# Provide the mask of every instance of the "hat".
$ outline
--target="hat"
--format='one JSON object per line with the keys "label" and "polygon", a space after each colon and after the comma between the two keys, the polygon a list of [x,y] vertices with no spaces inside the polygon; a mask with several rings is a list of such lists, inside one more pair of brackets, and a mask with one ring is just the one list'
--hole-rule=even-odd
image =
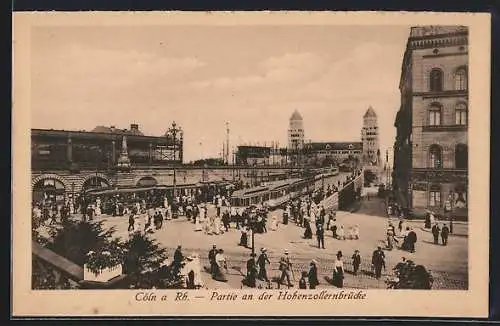
{"label": "hat", "polygon": [[265,252],[268,250],[265,248],[261,248],[261,252]]}
{"label": "hat", "polygon": [[311,264],[317,265],[317,261],[314,259],[312,259],[311,262]]}
{"label": "hat", "polygon": [[285,249],[284,254],[288,254],[289,253],[287,249],[286,251]]}

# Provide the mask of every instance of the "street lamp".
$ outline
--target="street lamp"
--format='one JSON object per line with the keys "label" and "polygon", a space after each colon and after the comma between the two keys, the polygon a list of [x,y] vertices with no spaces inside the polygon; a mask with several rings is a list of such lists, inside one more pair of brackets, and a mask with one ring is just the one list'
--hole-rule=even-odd
{"label": "street lamp", "polygon": [[[75,183],[73,182],[71,183],[72,199],[72,203],[73,209],[74,211],[75,201],[75,197],[74,199],[75,195],[74,191]],[[73,212],[69,212],[72,214],[73,214]]]}
{"label": "street lamp", "polygon": [[177,139],[178,134],[179,136],[179,143],[182,143],[183,137],[183,132],[181,128],[176,125],[175,121],[174,121],[167,131],[167,138],[169,137],[172,139],[173,143],[173,195],[175,198],[176,192],[176,159]]}

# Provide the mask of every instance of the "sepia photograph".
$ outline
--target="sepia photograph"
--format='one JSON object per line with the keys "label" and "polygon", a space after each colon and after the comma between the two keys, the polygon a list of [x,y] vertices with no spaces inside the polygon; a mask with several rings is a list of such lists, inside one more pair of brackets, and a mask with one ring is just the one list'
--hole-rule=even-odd
{"label": "sepia photograph", "polygon": [[[226,301],[246,290],[274,293],[275,300],[305,300],[320,292],[320,299],[363,299],[370,290],[381,290],[385,293],[468,292],[471,288],[471,219],[487,227],[487,218],[472,213],[470,148],[477,144],[469,123],[490,108],[471,105],[471,45],[471,26],[459,23],[405,23],[395,24],[367,23],[354,16],[350,24],[197,24],[193,18],[190,24],[106,24],[103,20],[85,24],[33,24],[29,29],[28,73],[29,93],[25,110],[31,149],[23,148],[29,187],[22,204],[30,210],[31,237],[24,250],[31,251],[26,281],[30,293],[84,293],[88,291],[133,290],[127,301],[143,302],[160,300],[155,291],[174,290],[176,300],[203,292],[197,299]],[[474,156],[489,162],[488,150]]]}

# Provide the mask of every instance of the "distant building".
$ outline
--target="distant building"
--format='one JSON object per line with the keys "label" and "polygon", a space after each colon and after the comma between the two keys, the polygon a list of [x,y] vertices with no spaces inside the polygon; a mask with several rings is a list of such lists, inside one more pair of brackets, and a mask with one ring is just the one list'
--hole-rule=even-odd
{"label": "distant building", "polygon": [[332,165],[353,164],[356,162],[360,163],[361,161],[363,145],[362,142],[311,142],[305,144],[305,154],[307,163],[319,165]]}
{"label": "distant building", "polygon": [[236,154],[236,164],[239,165],[251,166],[274,165],[285,165],[287,162],[287,149],[283,148],[276,148],[269,146],[249,146],[238,146]]}
{"label": "distant building", "polygon": [[257,165],[268,165],[270,160],[271,151],[271,147],[263,146],[239,146],[236,155],[236,165],[248,165],[252,166]]}
{"label": "distant building", "polygon": [[369,107],[363,117],[363,124],[361,133],[362,145],[363,149],[362,158],[363,164],[376,166],[380,165],[380,159],[379,136],[379,130],[377,120],[377,116],[371,105]]}
{"label": "distant building", "polygon": [[440,213],[451,208],[453,216],[467,216],[468,170],[468,136],[467,131],[468,119],[468,28],[461,26],[423,26],[412,27],[404,55],[399,89],[401,93],[401,106],[396,116],[395,125],[397,132],[394,148],[393,190],[399,203],[417,212],[427,209]]}
{"label": "distant building", "polygon": [[138,166],[163,165],[182,162],[183,150],[183,140],[174,141],[166,136],[145,136],[139,129],[138,124],[131,124],[130,130],[111,127],[98,126],[91,131],[78,131],[43,129],[31,129],[31,168],[36,171],[81,169],[102,170],[114,169],[120,166]]}
{"label": "distant building", "polygon": [[304,146],[304,139],[305,135],[304,130],[303,119],[299,112],[296,109],[291,116],[289,120],[288,139],[288,157],[290,161],[295,162],[300,162],[300,155]]}

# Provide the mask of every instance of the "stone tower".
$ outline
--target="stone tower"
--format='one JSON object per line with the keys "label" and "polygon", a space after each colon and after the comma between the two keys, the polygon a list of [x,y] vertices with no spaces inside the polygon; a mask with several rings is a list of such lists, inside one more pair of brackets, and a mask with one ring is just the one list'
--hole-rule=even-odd
{"label": "stone tower", "polygon": [[303,119],[299,112],[296,109],[291,116],[289,120],[288,139],[288,149],[289,153],[293,156],[298,156],[304,145],[304,132]]}
{"label": "stone tower", "polygon": [[379,131],[377,121],[377,116],[371,105],[369,107],[363,117],[363,125],[361,133],[362,138],[363,148],[362,156],[363,164],[368,165],[373,165],[378,166],[381,162],[380,158],[379,139]]}

